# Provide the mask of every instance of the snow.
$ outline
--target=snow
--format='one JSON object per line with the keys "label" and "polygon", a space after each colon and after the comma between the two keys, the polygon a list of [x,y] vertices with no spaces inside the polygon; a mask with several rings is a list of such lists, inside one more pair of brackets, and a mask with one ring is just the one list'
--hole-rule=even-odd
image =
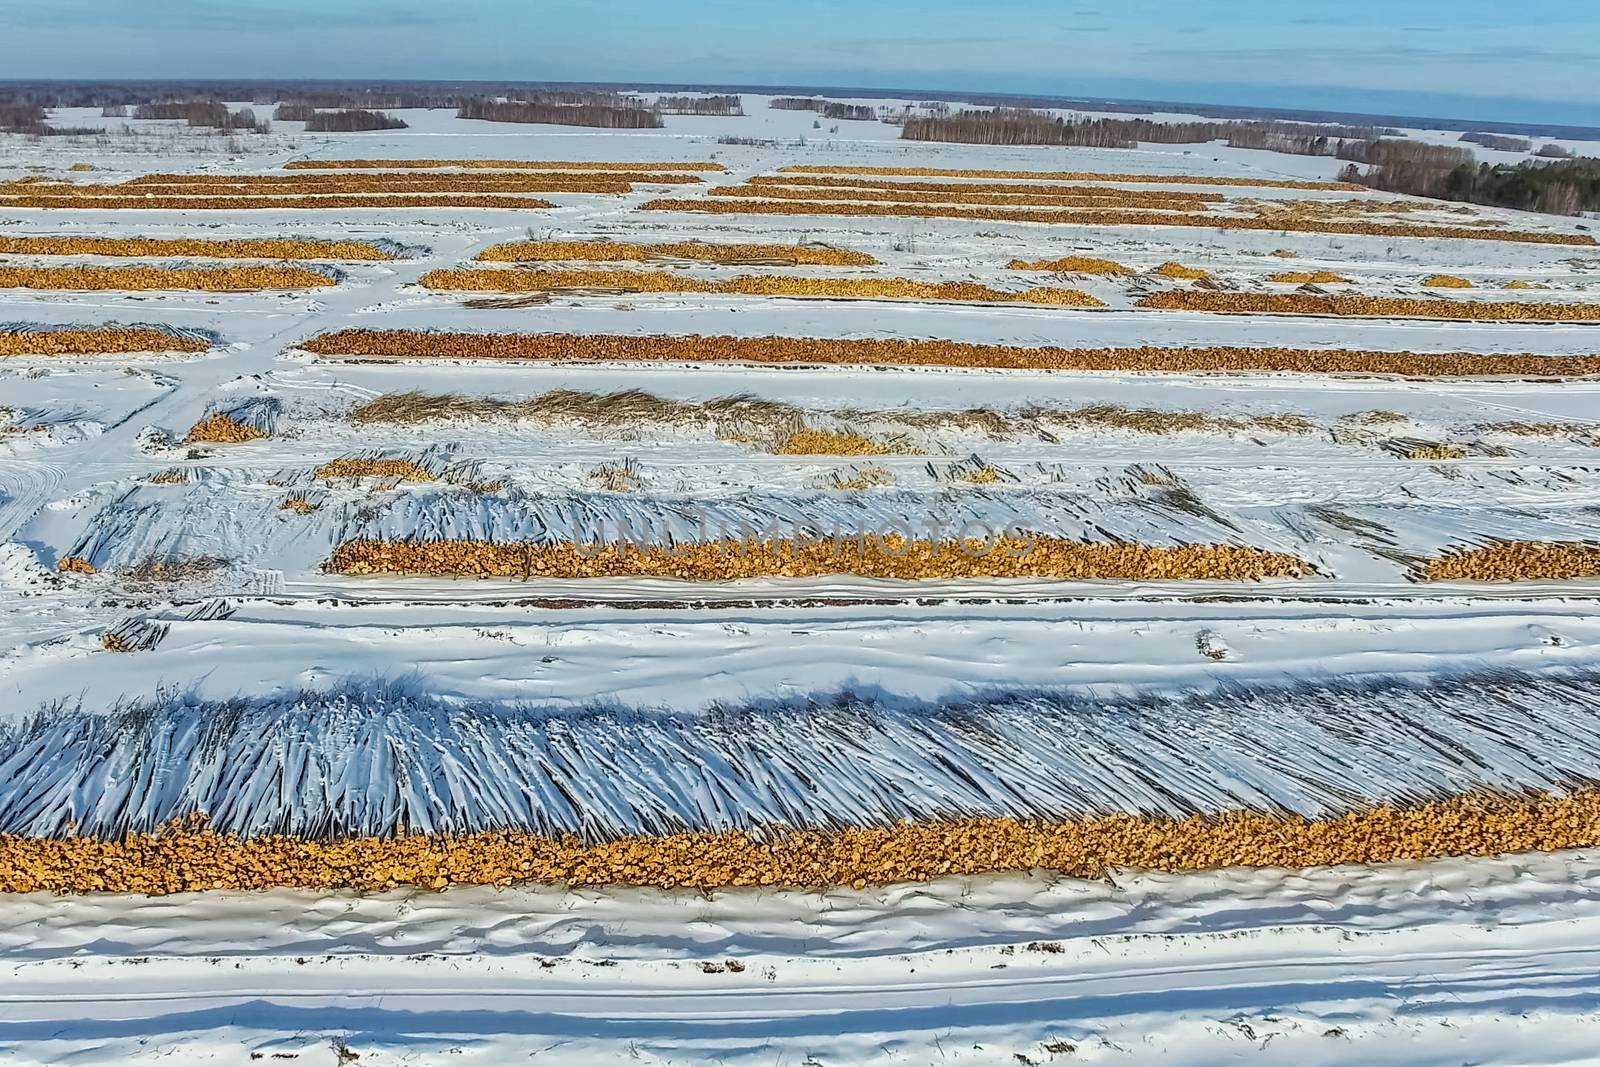
{"label": "snow", "polygon": [[[108,712],[57,708],[0,732],[0,831],[28,836],[150,834],[196,811],[220,834],[371,837],[401,825],[424,834],[511,830],[605,841],[628,835],[874,826],[952,818],[1079,819],[1112,814],[1175,818],[1243,810],[1332,819],[1354,808],[1482,795],[1550,794],[1600,778],[1600,679],[1590,673],[1529,676],[1501,672],[1405,685],[1348,678],[1202,693],[1121,698],[1050,690],[978,691],[944,704],[919,703],[875,688],[721,704],[688,715],[612,705],[584,707],[451,703],[418,691],[414,680],[219,704],[176,693]],[[1195,652],[1211,659],[1201,630]]]}
{"label": "snow", "polygon": [[1295,871],[1228,871],[1184,876],[1126,874],[1099,884],[1020,875],[815,894],[765,890],[700,893],[539,889],[317,894],[282,891],[158,898],[0,898],[0,937],[11,965],[0,977],[0,1043],[13,1063],[239,1062],[254,1055],[333,1063],[343,1047],[367,1064],[558,1063],[894,1064],[947,1062],[1008,1067],[1024,1062],[1337,1065],[1358,1061],[1398,1065],[1580,1063],[1591,1059],[1600,871],[1591,853]]}
{"label": "snow", "polygon": [[[759,591],[726,585],[675,597],[673,583],[636,581],[612,590],[609,605],[561,608],[562,598],[596,595],[574,581],[545,590],[549,606],[529,602],[522,583],[419,582],[338,587],[332,583],[280,601],[237,603],[224,618],[188,618],[208,602],[138,613],[169,629],[157,648],[116,664],[116,671],[89,672],[86,663],[104,663],[92,627],[72,637],[26,641],[0,662],[0,677],[15,715],[62,694],[82,695],[89,706],[104,706],[122,695],[184,687],[205,698],[282,695],[400,670],[429,690],[457,700],[545,700],[574,705],[606,701],[696,711],[715,703],[860,686],[931,701],[1004,686],[1070,687],[1099,692],[1204,689],[1225,681],[1263,683],[1298,677],[1368,679],[1480,668],[1580,668],[1600,662],[1600,630],[1582,597],[1474,596],[1352,597],[1331,608],[1322,597],[1275,587],[1235,605],[1168,587],[1100,586],[1052,605],[1053,583],[996,583],[988,588],[932,582],[921,605],[890,582],[769,586],[766,603],[746,599]],[[1221,663],[1196,654],[1196,636],[1207,629],[1225,638],[1233,653]],[[784,606],[798,596],[860,602],[857,606]],[[985,603],[996,598],[1046,600],[1042,605]]]}
{"label": "snow", "polygon": [[[1317,685],[1391,694],[1396,681],[1444,687],[1491,672],[1541,695],[1600,669],[1599,581],[1421,586],[1404,560],[1500,536],[1596,539],[1600,381],[1411,381],[1321,376],[1078,374],[911,368],[356,363],[316,360],[297,346],[323,331],[359,327],[555,333],[931,338],[1024,345],[1223,345],[1562,355],[1595,353],[1595,326],[1226,316],[1135,311],[1136,288],[1162,284],[1011,272],[1010,259],[1102,255],[1144,272],[1168,259],[1203,268],[1237,292],[1274,291],[1269,272],[1332,269],[1365,294],[1417,297],[1428,273],[1464,274],[1479,288],[1443,299],[1498,299],[1511,279],[1547,285],[1516,300],[1593,302],[1600,249],[1498,242],[940,220],[675,214],[635,210],[659,189],[617,197],[551,196],[552,211],[389,210],[246,212],[0,210],[0,233],[170,237],[305,237],[396,241],[409,259],[341,265],[342,284],[316,293],[77,293],[0,290],[0,322],[41,326],[155,323],[217,337],[206,355],[1,359],[0,374],[0,731],[61,742],[46,751],[7,745],[8,829],[73,783],[66,755],[119,768],[146,757],[103,711],[168,693],[166,753],[211,726],[209,703],[243,697],[268,710],[236,743],[295,745],[351,726],[300,693],[397,678],[430,709],[397,725],[424,762],[439,725],[485,704],[539,706],[550,719],[591,717],[593,750],[637,768],[627,790],[591,764],[572,783],[617,825],[709,818],[680,793],[639,784],[682,780],[685,752],[767,738],[773,758],[820,764],[820,723],[781,717],[842,689],[871,696],[881,726],[872,788],[857,767],[822,776],[821,796],[874,820],[958,794],[972,810],[1026,810],[1007,789],[1017,761],[995,763],[981,788],[928,761],[943,704],[1019,691],[1044,707],[1005,721],[1019,738],[1090,700],[1123,709],[1131,772],[1050,778],[1054,790],[1098,778],[1097,805],[1157,806],[1160,757],[1178,722],[1215,741],[1180,782],[1198,808],[1240,802],[1241,790],[1314,811],[1330,777],[1376,798],[1415,786],[1546,785],[1561,768],[1592,781],[1592,722],[1541,700],[1499,709],[1494,739],[1473,735],[1470,759],[1440,760],[1426,729],[1473,730],[1434,707],[1379,717],[1353,739],[1328,739],[1302,720]],[[820,894],[517,890],[0,899],[0,1061],[23,1063],[239,1062],[252,1053],[334,1063],[336,1041],[369,1064],[658,1062],[797,1065],[1051,1062],[1496,1064],[1593,1062],[1600,871],[1588,853],[1296,872],[1235,871],[1069,883],[1034,874]],[[1293,552],[1319,566],[1317,578],[1251,584],[807,579],[685,584],[658,580],[484,581],[341,577],[321,571],[335,544],[354,536],[450,527],[522,535],[564,512],[591,523],[697,505],[736,515],[922,512],[956,491],[948,471],[977,457],[1017,478],[957,499],[987,517],[1040,516],[1073,533],[1237,542]],[[106,126],[104,137],[0,143],[0,179],[93,162],[92,182],[160,171],[267,173],[296,158],[496,158],[726,162],[728,183],[790,165],[886,165],[1328,178],[1339,161],[1196,145],[1107,150],[916,144],[881,123],[823,121],[747,96],[745,119],[668,116],[663,131],[603,131],[458,121],[450,111],[402,112],[410,130],[309,136],[293,123],[232,138],[63,110],[57,124]],[[566,422],[351,424],[344,413],[371,397],[412,390],[520,399],[559,389],[645,392],[683,402],[747,394],[831,418],[853,408],[886,434],[899,413],[1112,405],[1224,416],[1303,415],[1312,433],[1063,429],[1050,437],[919,430],[920,456],[872,457],[896,482],[855,502],[821,488],[854,458],[773,456],[694,425],[613,430]],[[531,309],[475,310],[415,284],[422,274],[529,235],[541,239],[819,241],[872,253],[878,268],[793,268],[794,273],[1078,287],[1106,301],[1106,311],[693,296],[564,297]],[[320,463],[364,453],[428,458],[505,491],[483,498],[452,485],[312,485]],[[273,405],[274,437],[242,445],[175,445],[206,413]],[[217,574],[179,587],[132,582],[120,570],[164,555],[226,557]],[[1501,446],[1450,465],[1405,461],[1382,447],[1391,436]],[[1571,232],[1573,221],[1449,205],[1416,218]],[[1204,510],[1178,511],[1127,483],[1140,464],[1170,471]],[[591,470],[632,458],[645,489],[627,497],[595,492]],[[1294,788],[1241,772],[1261,753],[1296,756]],[[744,732],[700,730],[717,705],[770,713]],[[1551,437],[1495,436],[1481,427],[1507,421],[1574,423]],[[1381,194],[1228,190],[1249,199],[1390,200]],[[145,650],[118,656],[100,645],[111,629],[148,638]],[[321,509],[305,516],[278,507],[293,492],[315,493]],[[54,574],[69,554],[92,556],[102,574]],[[1350,416],[1393,411],[1394,423],[1353,433]],[[817,814],[814,802],[786,792],[760,801]],[[719,144],[726,135],[779,141],[776,147]],[[113,773],[105,811],[130,796]]]}

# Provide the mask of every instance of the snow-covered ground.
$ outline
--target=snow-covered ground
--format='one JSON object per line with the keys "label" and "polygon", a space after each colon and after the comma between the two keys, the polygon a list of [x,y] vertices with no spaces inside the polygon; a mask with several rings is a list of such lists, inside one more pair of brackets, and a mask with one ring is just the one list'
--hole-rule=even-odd
{"label": "snow-covered ground", "polygon": [[[1238,292],[1294,292],[1268,274],[1328,269],[1367,295],[1592,303],[1600,290],[1600,248],[1466,240],[897,218],[835,218],[640,212],[646,189],[618,197],[550,194],[553,210],[63,211],[0,207],[0,235],[394,240],[414,252],[401,262],[346,264],[337,288],[294,293],[0,292],[0,324],[154,323],[218,336],[203,356],[0,357],[0,718],[10,730],[42,706],[97,712],[158,693],[266,699],[392,676],[443,700],[641,707],[678,715],[840,691],[933,702],[1004,689],[1155,695],[1332,680],[1360,683],[1499,670],[1546,677],[1600,666],[1599,581],[1422,586],[1411,561],[1499,536],[1600,541],[1600,380],[1416,380],[1267,374],[1207,375],[663,364],[496,364],[318,361],[299,346],[332,329],[937,339],[1056,346],[1267,346],[1555,356],[1599,352],[1595,325],[1223,316],[1134,310],[1139,293],[1181,285],[1145,273],[1173,259]],[[366,895],[278,892],[169,898],[0,898],[0,1061],[22,1063],[198,1062],[413,1063],[1041,1064],[1045,1063],[1594,1063],[1600,873],[1587,853],[1282,873],[1233,871],[1084,883],[1021,875],[856,891],[677,894],[530,888]],[[338,541],[435,523],[526,534],[540,508],[598,517],[690,500],[721,508],[929,508],[948,493],[982,514],[1050,514],[1073,534],[1224,541],[1295,553],[1319,569],[1306,578],[1247,584],[772,579],[700,584],[634,579],[491,581],[343,577],[321,569]],[[869,165],[1330,178],[1340,162],[1203,145],[1094,150],[905,143],[884,123],[822,121],[747,97],[745,118],[668,117],[662,131],[601,131],[460,121],[447,111],[401,112],[410,130],[309,136],[295,122],[233,138],[67,110],[52,121],[108,133],[39,143],[0,139],[0,180],[36,173],[107,182],[149,172],[266,173],[301,158],[471,158],[723,162],[722,185],[791,165]],[[1095,294],[1106,310],[684,295],[557,296],[550,305],[485,311],[416,284],[423,273],[526,238],[822,242],[875,255],[872,268],[665,268],[708,279],[753,272],[1059,286]],[[524,400],[557,390],[646,393],[676,403],[742,396],[910,440],[920,455],[780,456],[695,422],[624,427],[574,421],[351,423],[353,406],[401,391]],[[1241,419],[1296,415],[1304,432],[1250,426],[1149,433],[1089,424],[1001,434],[909,424],[930,413],[1110,407]],[[373,487],[314,483],[320,464],[363,453],[424,458],[450,477],[438,483]],[[207,413],[265,399],[277,406],[273,437],[241,445],[174,445]],[[1572,233],[1576,221],[1448,205],[1405,216],[1412,222]],[[1109,257],[1140,272],[1129,280],[1010,271],[1010,260]],[[139,578],[140,563],[212,557],[222,564],[180,584]],[[1384,195],[1228,188],[1229,198],[1386,201]],[[1402,459],[1406,442],[1454,442],[1471,454],[1448,463]],[[894,482],[849,498],[829,481],[866,464]],[[592,473],[627,461],[640,488],[606,499]],[[1434,272],[1467,276],[1477,288],[1439,296],[1419,283]],[[107,631],[144,635],[139,652],[107,652]],[[960,482],[976,464],[1009,476],[993,487]],[[100,574],[55,574],[72,555],[92,559]],[[5,256],[7,265],[125,261]],[[1503,423],[1561,424],[1531,436],[1494,428]],[[310,515],[280,507],[294,493],[317,503]]]}
{"label": "snow-covered ground", "polygon": [[0,899],[0,1050],[15,1064],[233,1063],[256,1059],[317,1064],[824,1064],[1180,1064],[1577,1064],[1593,1062],[1600,871],[1588,853],[1359,868],[1121,877],[1106,883],[1057,882],[1042,876],[960,879],[871,891],[674,893],[524,889],[358,895],[279,892],[158,898]]}

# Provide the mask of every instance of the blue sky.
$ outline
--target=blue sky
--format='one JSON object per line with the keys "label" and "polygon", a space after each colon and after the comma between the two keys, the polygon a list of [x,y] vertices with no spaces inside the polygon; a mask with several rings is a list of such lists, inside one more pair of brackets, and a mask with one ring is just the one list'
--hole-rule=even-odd
{"label": "blue sky", "polygon": [[0,76],[16,78],[406,78],[813,84],[1074,94],[1412,113],[1450,117],[1600,124],[1600,4],[1578,0],[1344,0],[1336,5],[1265,0],[878,0],[787,0],[776,5],[755,0],[345,0],[0,0],[6,62]]}

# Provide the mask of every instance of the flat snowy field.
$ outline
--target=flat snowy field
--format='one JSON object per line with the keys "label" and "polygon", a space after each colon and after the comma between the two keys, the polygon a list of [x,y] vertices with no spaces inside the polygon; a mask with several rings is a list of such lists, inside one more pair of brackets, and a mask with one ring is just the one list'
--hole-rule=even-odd
{"label": "flat snowy field", "polygon": [[364,895],[294,893],[0,900],[0,939],[8,964],[0,973],[0,1056],[15,1064],[286,1061],[316,1064],[713,1063],[761,1065],[1024,1064],[1592,1064],[1600,924],[1600,867],[1592,854],[1569,854],[1301,872],[1245,871],[1192,876],[1123,876],[1102,884],[1020,876],[946,880],[874,891],[665,893],[506,889]]}
{"label": "flat snowy field", "polygon": [[[1417,584],[1415,561],[1495,539],[1600,541],[1600,379],[1414,380],[1310,375],[1074,373],[892,367],[327,361],[299,347],[333,329],[940,339],[1013,345],[1267,347],[1557,356],[1600,352],[1595,324],[1208,315],[1135,309],[1163,261],[1204,268],[1228,291],[1293,293],[1269,273],[1332,270],[1364,295],[1594,304],[1600,247],[1473,240],[897,218],[641,212],[660,187],[618,196],[548,194],[550,211],[387,208],[272,212],[0,209],[0,236],[385,239],[408,247],[410,259],[341,265],[341,284],[312,292],[0,292],[0,325],[151,323],[215,335],[210,354],[0,358],[0,717],[8,726],[48,705],[94,712],[159,693],[267,697],[397,676],[445,699],[629,705],[695,715],[716,704],[852,690],[934,701],[1002,688],[1171,693],[1312,679],[1375,680],[1494,669],[1542,674],[1600,667],[1599,581]],[[1243,871],[1085,883],[1021,875],[856,891],[683,894],[519,888],[367,895],[278,892],[155,898],[0,897],[0,1063],[63,1064],[277,1061],[320,1064],[707,1063],[811,1066],[944,1063],[1544,1064],[1600,1062],[1600,866],[1586,853],[1303,871]],[[846,507],[835,486],[867,465],[894,482],[857,498],[895,503],[958,496],[972,515],[1050,514],[1066,528],[1154,543],[1226,542],[1290,553],[1317,566],[1315,576],[1255,583],[764,579],[701,584],[639,579],[460,581],[328,574],[322,566],[340,541],[447,527],[529,537],[524,500],[545,499],[595,525],[673,500],[723,508]],[[0,182],[36,173],[101,183],[153,172],[272,173],[294,159],[415,158],[725,163],[724,185],[793,165],[865,165],[1331,179],[1340,161],[1197,145],[1110,151],[901,143],[892,125],[822,120],[746,97],[747,118],[668,117],[665,130],[602,131],[461,121],[447,111],[402,112],[408,131],[308,136],[293,122],[238,144],[178,127],[61,111],[56,124],[107,127],[105,137],[0,142]],[[526,239],[822,243],[872,254],[877,267],[628,266],[714,280],[748,272],[1062,287],[1095,294],[1106,309],[648,294],[556,296],[548,306],[481,310],[417,283],[498,243]],[[352,422],[354,406],[405,391],[522,400],[555,391],[640,391],[681,404],[743,396],[909,440],[916,455],[777,456],[693,422]],[[931,412],[1111,409],[1211,417],[1174,433],[1081,422],[998,436],[915,421]],[[450,476],[422,486],[321,485],[311,475],[322,463],[365,454],[421,460]],[[239,445],[175,445],[198,420],[251,401],[273,405],[273,436]],[[1401,221],[1571,233],[1579,221],[1438,204]],[[1107,257],[1140,272],[1132,280],[1009,270],[1010,260]],[[1381,194],[1187,186],[1236,199],[1387,202]],[[150,582],[141,564],[221,560],[187,583]],[[158,264],[165,260],[4,256],[2,266]],[[601,493],[594,474],[627,461],[635,492]],[[1475,290],[1441,294],[1420,284],[1436,272],[1468,277]],[[134,655],[106,651],[107,631],[151,635]],[[1461,446],[1458,461],[1405,458],[1436,442]],[[56,574],[67,557],[91,561],[97,574]],[[997,486],[964,482],[979,467],[1003,473]],[[295,492],[317,504],[309,515],[280,507]]]}

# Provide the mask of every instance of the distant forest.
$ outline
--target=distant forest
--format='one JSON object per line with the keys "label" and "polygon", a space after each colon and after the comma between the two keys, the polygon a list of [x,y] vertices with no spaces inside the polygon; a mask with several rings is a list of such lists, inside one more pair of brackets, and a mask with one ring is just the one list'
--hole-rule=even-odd
{"label": "distant forest", "polygon": [[458,118],[498,122],[537,123],[616,129],[660,128],[664,125],[659,114],[645,107],[604,103],[569,103],[494,100],[481,98],[470,98],[461,101],[458,111]]}
{"label": "distant forest", "polygon": [[0,133],[19,134],[32,137],[95,135],[101,132],[98,128],[60,127],[49,125],[45,108],[30,102],[0,100]]}
{"label": "distant forest", "polygon": [[662,96],[656,100],[653,109],[660,114],[704,116],[744,116],[742,101],[738,95],[717,95],[713,96]]}
{"label": "distant forest", "polygon": [[1339,177],[1382,190],[1497,207],[1565,215],[1573,215],[1600,210],[1600,158],[1531,160],[1512,165],[1480,163],[1468,149],[1384,140],[1369,147],[1367,158],[1375,167],[1365,174],[1353,163]]}
{"label": "distant forest", "polygon": [[1532,150],[1533,143],[1531,139],[1485,132],[1468,132],[1461,135],[1459,139],[1464,142],[1473,143],[1494,150],[1518,153],[1526,153]]}
{"label": "distant forest", "polygon": [[362,108],[380,110],[403,108],[456,108],[463,97],[513,98],[525,92],[583,92],[607,94],[622,92],[787,95],[790,99],[843,98],[900,102],[911,99],[975,107],[1063,109],[1137,115],[1155,112],[1188,114],[1217,119],[1360,125],[1492,133],[1524,137],[1600,140],[1600,127],[1540,122],[1490,122],[1434,116],[1408,116],[1282,108],[1259,105],[1222,105],[1199,102],[980,93],[906,87],[891,89],[863,87],[680,83],[592,83],[396,80],[370,82],[314,79],[294,81],[61,81],[0,81],[0,101],[32,102],[45,108],[118,106],[197,96],[262,105],[288,101],[308,103],[319,108]]}
{"label": "distant forest", "polygon": [[[1146,119],[1070,119],[1032,109],[998,108],[906,119],[902,139],[989,145],[1035,145],[1131,148],[1142,142],[1176,144],[1224,142],[1231,147],[1334,157],[1350,161],[1340,176],[1341,180],[1387,191],[1522,210],[1571,215],[1600,210],[1600,159],[1572,159],[1557,145],[1545,145],[1537,154],[1551,161],[1532,160],[1513,165],[1479,163],[1470,147],[1407,141],[1393,128],[1277,122],[1156,122]],[[1469,132],[1460,140],[1503,150],[1528,151],[1534,142],[1496,134]]]}
{"label": "distant forest", "polygon": [[405,129],[409,125],[402,120],[384,113],[360,109],[345,109],[343,110],[315,111],[306,121],[306,132],[360,132],[384,130]]}
{"label": "distant forest", "polygon": [[853,105],[817,98],[777,97],[770,101],[770,108],[782,110],[807,110],[817,112],[820,117],[832,120],[875,121],[878,117],[877,111],[869,105]]}
{"label": "distant forest", "polygon": [[1109,148],[1134,148],[1139,142],[1179,144],[1200,143],[1225,140],[1236,147],[1266,148],[1303,154],[1335,155],[1339,139],[1365,140],[1399,132],[1385,128],[1276,122],[1159,122],[1147,119],[1067,119],[1043,111],[1014,108],[997,108],[978,111],[962,111],[950,116],[908,117],[902,129],[902,139],[993,145],[1052,145]]}
{"label": "distant forest", "polygon": [[269,127],[266,121],[258,120],[252,108],[243,108],[233,113],[220,101],[205,99],[189,99],[142,104],[133,108],[131,118],[143,120],[182,120],[192,127],[207,127],[225,131],[267,132]]}
{"label": "distant forest", "polygon": [[[1218,120],[1166,123],[1140,117],[1066,119],[1038,107],[1137,113],[1135,103],[920,92],[925,101],[914,108],[846,104],[820,96],[779,96],[770,101],[773,108],[811,111],[828,120],[878,120],[902,125],[902,139],[990,145],[1035,145],[1128,148],[1144,143],[1189,144],[1224,142],[1232,147],[1345,159],[1341,179],[1384,191],[1554,214],[1600,213],[1600,158],[1573,158],[1565,148],[1526,135],[1600,139],[1600,130],[1539,124],[1464,123],[1430,119],[1396,119],[1395,124],[1460,130],[1460,145],[1434,145],[1408,140],[1391,125],[1249,119],[1253,116],[1323,117],[1321,113],[1182,105],[1142,105],[1216,116]],[[274,118],[305,122],[309,131],[350,132],[404,128],[404,122],[384,112],[401,108],[453,108],[460,118],[627,129],[660,129],[663,114],[742,116],[741,98],[734,91],[701,96],[696,86],[665,86],[680,92],[651,99],[603,85],[402,82],[376,85],[332,82],[268,83],[120,83],[0,82],[0,132],[36,137],[100,134],[99,127],[68,128],[51,125],[47,108],[98,107],[104,117],[175,120],[224,132],[266,132],[270,126],[249,107],[229,109],[226,99],[279,104]],[[1538,157],[1515,164],[1480,163],[1468,145]],[[895,95],[873,90],[824,90],[870,100]],[[997,106],[951,112],[944,99]]]}

